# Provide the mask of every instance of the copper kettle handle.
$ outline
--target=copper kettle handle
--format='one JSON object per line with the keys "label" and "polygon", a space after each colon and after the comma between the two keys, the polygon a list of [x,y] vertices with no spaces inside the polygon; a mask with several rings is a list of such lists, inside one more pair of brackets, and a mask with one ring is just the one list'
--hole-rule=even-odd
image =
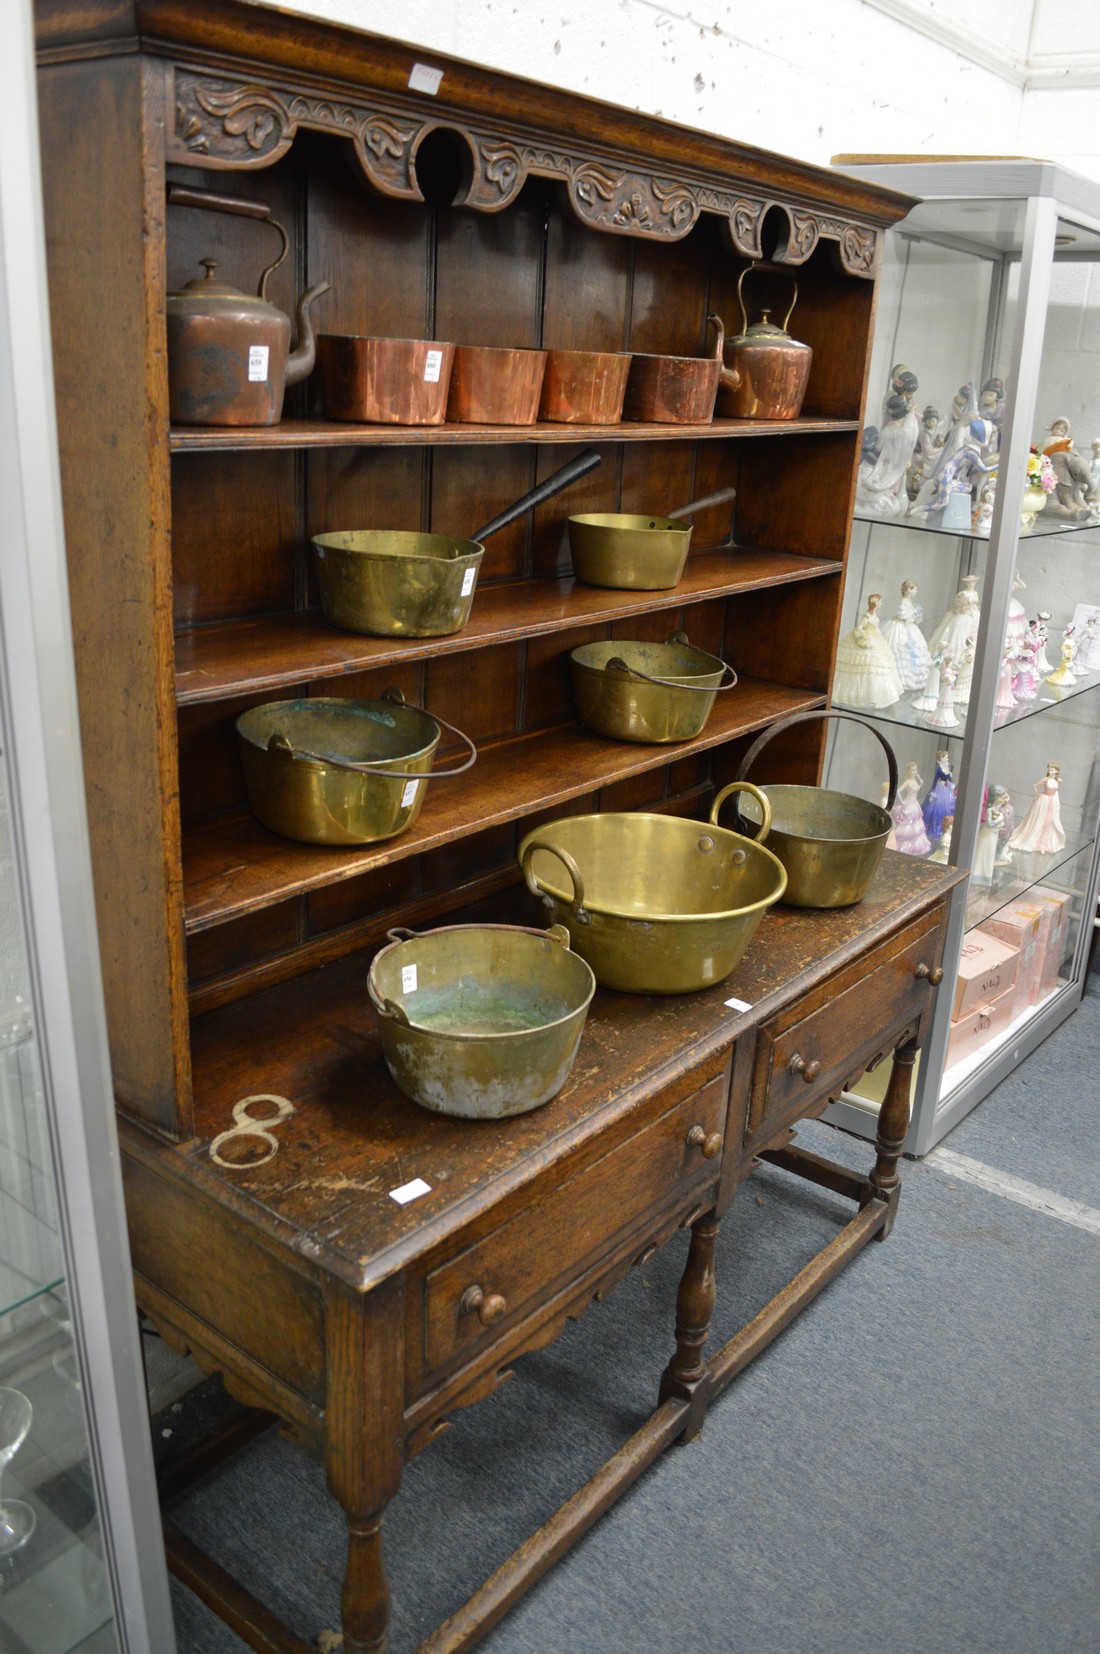
{"label": "copper kettle handle", "polygon": [[262,271],[257,292],[259,298],[266,300],[266,286],[268,278],[284,261],[289,249],[289,239],[283,225],[272,217],[270,205],[263,202],[246,200],[213,192],[171,183],[167,191],[167,205],[184,206],[220,212],[266,222],[279,232],[282,242],[281,251],[275,260]]}
{"label": "copper kettle handle", "polygon": [[732,391],[740,387],[741,375],[738,368],[725,365],[724,356],[725,330],[723,321],[717,313],[712,312],[707,315],[707,325],[713,325],[716,332],[715,347],[711,358],[720,364],[719,382]]}
{"label": "copper kettle handle", "polygon": [[888,763],[889,786],[888,800],[885,807],[889,812],[895,802],[898,780],[897,760],[892,747],[884,735],[872,724],[853,713],[835,708],[821,708],[801,711],[775,720],[746,751],[737,772],[737,780],[745,779],[754,760],[774,735],[805,721],[832,718],[850,721],[865,728],[876,737],[884,751]]}
{"label": "copper kettle handle", "polygon": [[[742,291],[742,285],[746,276],[752,271],[758,267],[758,261],[753,261],[745,266],[738,281],[737,294],[742,317],[742,334],[747,334],[749,324]],[[797,302],[798,294],[798,286],[796,278],[791,276],[793,295],[787,312],[780,327],[781,331],[786,332],[789,321]]]}

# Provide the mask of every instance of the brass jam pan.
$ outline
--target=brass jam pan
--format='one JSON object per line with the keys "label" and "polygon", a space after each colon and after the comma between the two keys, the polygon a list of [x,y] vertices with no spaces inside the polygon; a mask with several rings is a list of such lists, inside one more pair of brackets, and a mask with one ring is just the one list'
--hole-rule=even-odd
{"label": "brass jam pan", "polygon": [[738,679],[734,668],[719,658],[691,645],[683,631],[673,634],[665,644],[604,639],[578,647],[570,654],[574,691],[580,720],[593,731],[617,740],[661,744],[691,739],[702,733],[720,691],[734,687]]}
{"label": "brass jam pan", "polygon": [[[590,964],[599,984],[624,991],[648,994],[675,994],[705,989],[725,979],[741,960],[767,908],[782,898],[788,876],[775,854],[753,838],[695,820],[640,812],[611,812],[558,819],[531,831],[520,844],[519,859],[529,889],[568,930],[571,946]],[[751,783],[733,784],[756,798],[766,825],[770,813],[765,798]]]}
{"label": "brass jam pan", "polygon": [[689,515],[735,499],[736,487],[726,487],[675,510],[667,517],[625,513],[584,514],[568,517],[569,540],[575,576],[583,583],[610,589],[660,590],[675,588],[683,573],[694,527]]}
{"label": "brass jam pan", "polygon": [[[249,804],[262,824],[282,836],[309,844],[346,846],[385,840],[409,829],[419,814],[428,779],[448,779],[472,767],[477,751],[467,737],[441,719],[405,702],[399,691],[392,688],[376,701],[316,697],[272,702],[249,709],[235,721]],[[433,771],[434,756],[444,729],[456,735],[468,749],[468,757],[451,769]]]}
{"label": "brass jam pan", "polygon": [[373,958],[368,977],[368,993],[376,1012],[384,1057],[396,1085],[417,1103],[439,1113],[467,1118],[498,1119],[530,1111],[551,1099],[563,1086],[573,1064],[596,983],[590,967],[569,948],[565,929],[546,931],[503,925],[454,925],[420,933],[399,929],[389,932],[390,943]]}
{"label": "brass jam pan", "polygon": [[[890,743],[876,727],[853,714],[835,709],[812,709],[777,720],[747,750],[738,771],[738,781],[743,781],[755,759],[773,736],[804,721],[831,718],[848,720],[865,728],[878,739],[887,759],[889,781],[886,808],[855,795],[818,787],[768,783],[759,787],[771,806],[770,845],[788,872],[786,904],[799,908],[826,909],[851,905],[861,900],[880,862],[894,820],[889,812],[895,800],[898,778],[897,761]],[[752,832],[755,823],[738,810],[738,824]],[[715,798],[714,818],[730,789]]]}
{"label": "brass jam pan", "polygon": [[349,530],[328,532],[313,537],[314,564],[322,610],[328,622],[342,629],[371,635],[424,637],[451,635],[467,624],[486,539],[580,478],[602,462],[599,452],[590,448],[517,500],[468,539],[439,534],[389,530]]}

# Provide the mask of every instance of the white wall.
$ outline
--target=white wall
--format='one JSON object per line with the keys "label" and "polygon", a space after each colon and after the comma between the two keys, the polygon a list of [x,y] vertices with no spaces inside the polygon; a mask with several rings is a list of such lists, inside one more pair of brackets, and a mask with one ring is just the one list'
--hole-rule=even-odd
{"label": "white wall", "polygon": [[[1022,96],[1022,76],[1010,80],[973,60],[968,50],[1016,63],[1026,49],[1032,0],[969,0],[970,29],[940,23],[935,0],[771,0],[767,6],[724,0],[693,10],[686,0],[665,6],[646,0],[407,0],[398,11],[389,0],[297,0],[293,9],[342,22],[586,94],[823,165],[837,152],[902,151],[971,153],[1014,150]],[[924,38],[900,19],[914,15],[934,21],[941,38]]]}

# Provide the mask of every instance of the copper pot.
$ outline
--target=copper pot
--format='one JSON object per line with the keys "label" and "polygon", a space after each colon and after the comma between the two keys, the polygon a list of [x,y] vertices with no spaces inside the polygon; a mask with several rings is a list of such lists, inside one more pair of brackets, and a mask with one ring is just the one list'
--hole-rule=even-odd
{"label": "copper pot", "polygon": [[452,343],[351,335],[322,334],[318,341],[318,364],[324,415],[330,419],[404,425],[438,425],[445,420],[454,351]]}
{"label": "copper pot", "polygon": [[614,424],[620,422],[631,359],[630,353],[577,350],[550,350],[548,355],[538,415],[540,421],[595,424]]}
{"label": "copper pot", "polygon": [[453,422],[507,425],[528,425],[536,422],[547,357],[546,351],[478,346],[457,346],[455,350],[446,418]]}
{"label": "copper pot", "polygon": [[797,282],[793,282],[793,298],[781,325],[769,321],[769,309],[763,308],[759,322],[749,324],[742,291],[745,278],[757,265],[749,264],[742,272],[737,286],[743,324],[741,333],[725,344],[725,361],[740,372],[740,383],[735,389],[719,388],[718,412],[726,417],[781,420],[796,418],[800,413],[807,388],[813,354],[811,347],[790,337],[786,330],[798,296]]}
{"label": "copper pot", "polygon": [[706,321],[716,329],[713,356],[697,358],[662,355],[635,354],[631,360],[623,412],[623,420],[683,424],[706,424],[712,421],[719,384],[734,390],[739,382],[738,370],[723,365],[724,326],[720,318],[712,312]]}

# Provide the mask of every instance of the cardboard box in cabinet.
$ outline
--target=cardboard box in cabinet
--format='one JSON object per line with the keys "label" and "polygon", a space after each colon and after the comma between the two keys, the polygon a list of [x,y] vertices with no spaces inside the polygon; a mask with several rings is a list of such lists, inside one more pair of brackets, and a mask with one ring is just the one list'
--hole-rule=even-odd
{"label": "cardboard box in cabinet", "polygon": [[978,1006],[984,1006],[1009,992],[1015,985],[1018,949],[976,928],[966,933],[962,944],[951,1019],[956,1022]]}
{"label": "cardboard box in cabinet", "polygon": [[1010,988],[1007,992],[992,1000],[973,1007],[952,1024],[949,1030],[945,1062],[948,1068],[995,1038],[1009,1027],[1015,1014],[1016,996],[1014,988]]}
{"label": "cardboard box in cabinet", "polygon": [[1020,1009],[1035,1004],[1042,995],[1042,973],[1054,912],[1053,904],[1023,900],[1008,906],[983,922],[979,930],[1017,949],[1018,953],[1015,986],[1016,1003]]}
{"label": "cardboard box in cabinet", "polygon": [[1028,899],[1041,903],[1049,910],[1051,917],[1040,972],[1040,995],[1051,991],[1057,983],[1063,959],[1067,950],[1071,900],[1070,895],[1050,887],[1035,886]]}

